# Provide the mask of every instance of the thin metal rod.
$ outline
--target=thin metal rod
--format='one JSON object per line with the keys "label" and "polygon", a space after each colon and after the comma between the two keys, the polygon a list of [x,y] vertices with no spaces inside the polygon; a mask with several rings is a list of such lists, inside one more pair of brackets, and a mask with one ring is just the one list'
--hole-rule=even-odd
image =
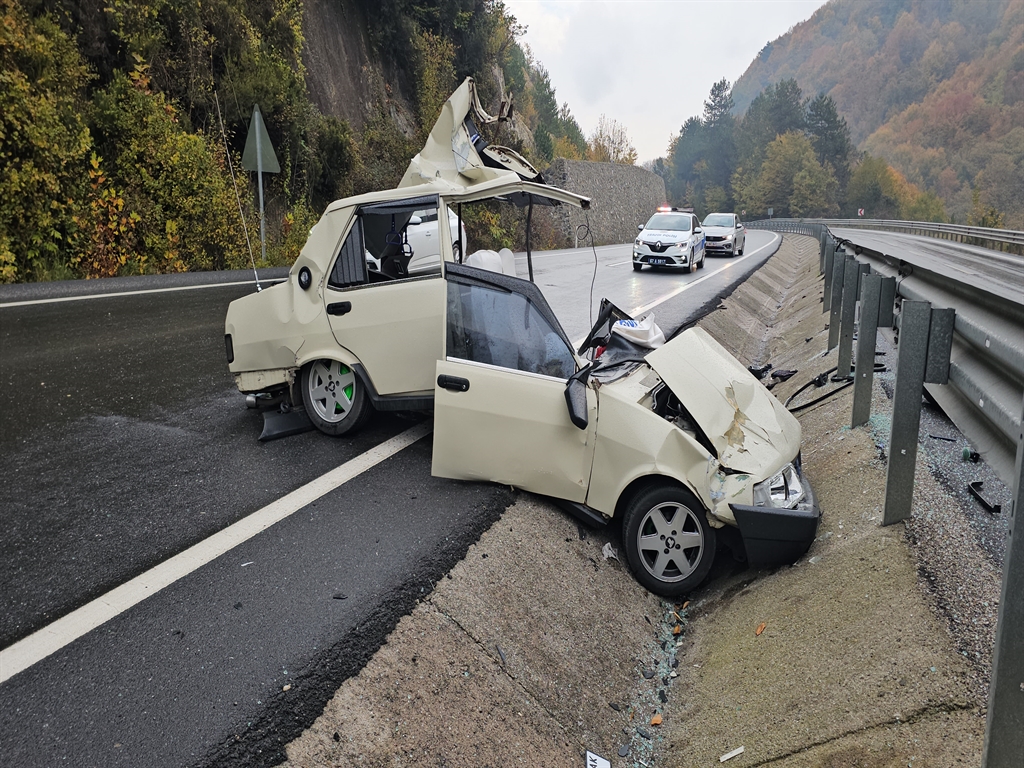
{"label": "thin metal rod", "polygon": [[530,194],[528,207],[526,227],[526,249],[529,279],[533,283],[534,277],[532,262],[531,241],[532,218],[533,208],[533,196]]}

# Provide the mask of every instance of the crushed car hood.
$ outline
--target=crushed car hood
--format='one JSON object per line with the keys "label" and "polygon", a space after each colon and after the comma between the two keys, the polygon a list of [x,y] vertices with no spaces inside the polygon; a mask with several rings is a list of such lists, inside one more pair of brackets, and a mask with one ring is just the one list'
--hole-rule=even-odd
{"label": "crushed car hood", "polygon": [[701,328],[690,328],[666,344],[646,355],[646,361],[668,386],[704,431],[716,450],[720,464],[735,471],[758,475],[767,474],[793,459],[799,450],[801,431],[799,422],[738,360]]}

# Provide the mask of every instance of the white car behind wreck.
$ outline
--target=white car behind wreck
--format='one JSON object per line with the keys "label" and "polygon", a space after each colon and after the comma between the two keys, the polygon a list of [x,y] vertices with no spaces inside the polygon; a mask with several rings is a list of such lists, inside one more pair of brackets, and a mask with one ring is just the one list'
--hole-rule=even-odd
{"label": "white car behind wreck", "polygon": [[[595,523],[621,522],[624,553],[636,578],[651,591],[673,597],[689,592],[706,577],[720,543],[758,565],[792,561],[806,551],[815,535],[820,514],[811,489],[800,472],[800,423],[734,358],[701,329],[690,329],[653,351],[636,345],[611,329],[624,315],[606,303],[588,341],[576,351],[535,283],[517,277],[511,256],[482,251],[457,264],[449,227],[440,227],[441,264],[435,273],[413,276],[404,271],[412,255],[402,234],[414,211],[437,209],[443,222],[449,207],[495,197],[517,204],[588,205],[587,199],[531,180],[540,176],[511,150],[485,146],[470,116],[487,121],[468,79],[447,103],[422,152],[414,158],[398,189],[335,202],[316,225],[285,283],[231,303],[225,324],[229,365],[242,392],[288,396],[325,434],[343,434],[358,426],[374,409],[434,410],[432,474],[442,477],[503,483],[549,497],[574,514]],[[381,262],[380,273],[367,269],[366,250]]]}

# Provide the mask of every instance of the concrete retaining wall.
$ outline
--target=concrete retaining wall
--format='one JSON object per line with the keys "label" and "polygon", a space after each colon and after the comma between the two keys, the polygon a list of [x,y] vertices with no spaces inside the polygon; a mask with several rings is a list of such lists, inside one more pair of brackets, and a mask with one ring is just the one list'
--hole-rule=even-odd
{"label": "concrete retaining wall", "polygon": [[549,216],[563,247],[572,247],[577,226],[589,220],[596,244],[628,243],[635,239],[638,224],[645,223],[657,207],[665,203],[666,195],[664,180],[659,176],[638,166],[608,163],[568,160],[560,157],[543,173],[546,183],[592,198],[590,211],[582,211],[570,206],[562,206],[551,210]]}

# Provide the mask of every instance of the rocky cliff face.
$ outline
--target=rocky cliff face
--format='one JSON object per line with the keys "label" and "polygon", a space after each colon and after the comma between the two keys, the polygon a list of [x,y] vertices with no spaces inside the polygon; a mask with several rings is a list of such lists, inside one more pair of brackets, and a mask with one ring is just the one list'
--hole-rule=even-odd
{"label": "rocky cliff face", "polygon": [[303,61],[307,71],[306,80],[311,100],[324,113],[346,121],[356,130],[361,130],[377,105],[383,105],[391,117],[407,136],[415,131],[414,111],[408,95],[402,92],[393,68],[373,51],[367,33],[368,25],[372,20],[366,18],[359,7],[350,0],[305,0]]}

